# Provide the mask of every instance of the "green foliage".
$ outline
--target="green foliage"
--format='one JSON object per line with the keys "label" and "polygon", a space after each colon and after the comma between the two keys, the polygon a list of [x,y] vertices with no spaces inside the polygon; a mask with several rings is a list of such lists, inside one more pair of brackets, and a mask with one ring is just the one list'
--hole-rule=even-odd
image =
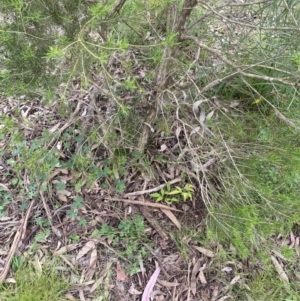
{"label": "green foliage", "polygon": [[241,258],[247,258],[253,250],[261,248],[265,240],[275,233],[284,235],[290,232],[295,224],[299,222],[299,217],[296,212],[299,203],[300,183],[299,171],[300,165],[299,157],[300,151],[295,133],[284,124],[276,123],[273,116],[261,118],[261,114],[251,113],[251,118],[247,123],[236,120],[234,124],[226,123],[227,142],[231,149],[239,144],[241,157],[234,160],[235,166],[230,161],[220,173],[220,180],[222,184],[222,191],[217,198],[219,202],[214,202],[210,219],[210,228],[218,232],[218,238],[225,241],[229,239],[237,249]]}
{"label": "green foliage", "polygon": [[1,185],[0,188],[0,218],[6,215],[6,211],[5,210],[7,205],[11,202],[12,198],[12,194],[4,190],[4,189]]}
{"label": "green foliage", "polygon": [[132,264],[137,264],[137,257],[140,256],[143,258],[148,254],[143,244],[147,242],[148,240],[145,234],[145,226],[144,221],[142,216],[138,215],[132,219],[128,219],[120,221],[117,228],[104,224],[101,227],[101,229],[95,232],[93,236],[102,236],[112,241],[113,245],[120,250],[119,254],[132,262]]}
{"label": "green foliage", "polygon": [[167,203],[167,204],[171,204],[179,202],[183,200],[184,201],[188,200],[188,199],[192,200],[193,195],[194,191],[194,186],[191,184],[187,184],[182,188],[178,186],[177,186],[173,189],[171,189],[171,186],[169,182],[168,182],[166,186],[166,189],[163,188],[158,192],[149,195],[157,201],[155,202],[159,202],[163,201]]}
{"label": "green foliage", "polygon": [[[38,199],[39,184],[46,180],[57,167],[66,168],[75,175],[72,183],[76,196],[67,214],[70,219],[78,219],[78,210],[84,205],[80,194],[83,187],[95,184],[110,192],[121,193],[127,188],[126,177],[133,170],[138,174],[148,172],[158,156],[152,154],[158,139],[165,139],[166,135],[174,137],[174,118],[182,129],[173,156],[179,149],[187,153],[183,161],[178,160],[177,164],[183,164],[194,173],[197,166],[203,165],[202,158],[212,158],[216,161],[204,170],[196,170],[202,199],[209,213],[207,220],[207,237],[232,246],[238,258],[251,258],[251,253],[267,249],[266,242],[273,234],[287,235],[299,221],[300,150],[299,145],[299,73],[300,55],[298,31],[295,20],[299,20],[300,10],[297,1],[268,1],[264,3],[225,7],[219,13],[218,0],[210,4],[211,8],[199,1],[184,25],[186,35],[198,39],[205,47],[196,44],[194,40],[178,41],[183,1],[128,0],[118,12],[113,11],[119,1],[106,1],[62,0],[58,1],[2,0],[0,16],[0,94],[6,97],[22,95],[22,100],[39,99],[39,105],[46,108],[45,115],[51,107],[51,117],[40,115],[33,119],[24,117],[20,104],[15,105],[12,99],[7,100],[12,110],[1,114],[0,138],[3,161],[12,169],[11,185],[23,199],[20,209],[26,210],[30,200]],[[120,221],[117,227],[103,225],[98,233],[121,247],[120,255],[134,260],[137,254],[143,256],[147,253],[141,244],[146,241],[144,224],[140,216],[132,220]],[[251,282],[252,300],[257,300],[274,286],[271,300],[297,300],[292,285],[289,294],[278,281],[269,281],[274,275],[274,270],[270,268]],[[166,188],[150,195],[156,201],[170,204],[193,199],[194,185],[171,188],[169,183]],[[75,116],[70,117],[74,110],[72,81],[76,79],[80,92],[88,88],[94,75],[100,81],[99,99],[91,99],[90,103],[81,95],[77,95],[86,107]],[[205,123],[204,136],[200,135],[202,125],[192,111],[193,105],[200,97],[208,99],[201,111],[202,116],[207,117],[205,110],[214,113]],[[154,141],[148,139],[147,150],[136,151],[145,123],[155,128]],[[5,214],[5,209],[14,198],[12,192],[1,189],[0,194],[0,217]],[[34,240],[41,242],[50,234],[46,220],[36,219],[43,229]],[[185,242],[175,235],[174,242],[188,258],[188,251]],[[51,132],[55,123],[69,125],[63,132]],[[294,255],[290,249],[282,248],[281,253],[291,262]],[[66,183],[54,182],[54,189],[58,192],[66,190]],[[155,119],[148,121],[149,113],[153,108],[156,113]],[[25,171],[30,181],[25,187],[22,179]],[[78,222],[83,228],[87,223],[82,217]],[[75,243],[79,238],[75,235],[68,237]],[[166,78],[171,85],[160,86]],[[242,291],[243,298],[248,300],[247,294]],[[57,149],[57,141],[61,144],[61,149]]]}
{"label": "green foliage", "polygon": [[80,196],[76,196],[74,202],[72,204],[71,209],[68,210],[67,213],[68,218],[72,219],[76,219],[77,215],[78,215],[78,211],[83,205],[84,199]]}

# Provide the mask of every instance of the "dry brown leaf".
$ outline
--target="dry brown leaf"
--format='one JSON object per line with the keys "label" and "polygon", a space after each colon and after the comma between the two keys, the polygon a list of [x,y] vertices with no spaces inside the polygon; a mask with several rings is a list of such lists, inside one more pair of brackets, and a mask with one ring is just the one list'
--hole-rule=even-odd
{"label": "dry brown leaf", "polygon": [[97,259],[97,250],[96,248],[92,250],[90,259],[89,266],[86,272],[86,279],[92,280],[90,279],[92,279],[95,272],[95,268]]}
{"label": "dry brown leaf", "polygon": [[66,264],[70,266],[73,271],[75,271],[75,267],[74,266],[64,255],[60,254],[59,255],[59,256]]}
{"label": "dry brown leaf", "polygon": [[7,283],[14,283],[15,285],[16,281],[14,278],[7,278],[7,280],[6,278],[4,282]]}
{"label": "dry brown leaf", "polygon": [[84,298],[84,293],[82,287],[81,289],[80,287],[79,292],[80,301],[86,301],[85,296]]}
{"label": "dry brown leaf", "polygon": [[239,281],[241,277],[242,276],[238,275],[236,276],[231,280],[230,284],[233,285]]}
{"label": "dry brown leaf", "polygon": [[160,150],[157,151],[162,152],[163,152],[167,149],[167,145],[166,144],[162,144],[160,147]]}
{"label": "dry brown leaf", "polygon": [[290,234],[290,237],[291,243],[289,248],[291,249],[292,248],[295,246],[295,236],[292,231]]}
{"label": "dry brown leaf", "polygon": [[68,200],[66,196],[64,194],[58,193],[57,196],[59,200],[66,203],[67,201],[68,203]]}
{"label": "dry brown leaf", "polygon": [[128,291],[131,295],[139,295],[143,293],[141,292],[136,289],[135,288],[133,283]]}
{"label": "dry brown leaf", "polygon": [[179,139],[179,138],[182,128],[181,126],[177,126],[175,133],[175,135],[177,139],[178,141]]}
{"label": "dry brown leaf", "polygon": [[200,269],[198,278],[199,278],[201,283],[203,284],[207,284],[207,281],[202,270],[203,269]]}
{"label": "dry brown leaf", "polygon": [[216,284],[215,286],[214,284],[213,290],[211,296],[211,301],[216,301],[218,296],[219,296],[220,286]]}
{"label": "dry brown leaf", "polygon": [[194,246],[195,249],[198,250],[198,251],[206,256],[211,258],[215,256],[215,254],[213,252],[202,247]]}
{"label": "dry brown leaf", "polygon": [[206,120],[210,120],[213,116],[214,114],[214,110],[212,111],[211,112],[207,114],[206,119]]}
{"label": "dry brown leaf", "polygon": [[179,285],[181,283],[173,282],[174,283],[163,280],[158,279],[157,282],[165,287],[169,288],[171,287],[175,287]]}
{"label": "dry brown leaf", "polygon": [[190,286],[192,294],[195,296],[196,292],[197,275],[198,271],[199,272],[201,265],[201,260],[199,259],[195,264],[193,268],[191,277]]}
{"label": "dry brown leaf", "polygon": [[90,251],[94,249],[95,249],[95,245],[94,241],[88,241],[82,248],[79,252],[76,257],[76,261],[77,260],[81,258],[85,255]]}
{"label": "dry brown leaf", "polygon": [[64,246],[60,249],[54,252],[54,255],[59,255],[69,252],[67,251],[71,251],[77,248],[79,244],[71,244],[67,246]]}
{"label": "dry brown leaf", "polygon": [[150,299],[151,293],[153,289],[158,277],[160,273],[160,267],[157,267],[155,271],[150,278],[144,290],[141,301],[150,301]]}
{"label": "dry brown leaf", "polygon": [[96,281],[93,285],[90,290],[91,293],[95,291],[97,288],[102,282],[104,278],[107,274],[111,267],[112,263],[113,262],[108,262],[106,268],[102,270]]}
{"label": "dry brown leaf", "polygon": [[274,256],[271,256],[271,259],[275,267],[275,268],[279,275],[282,280],[286,282],[290,282],[289,281],[287,274],[284,271],[280,264]]}
{"label": "dry brown leaf", "polygon": [[49,130],[50,133],[54,133],[60,126],[60,122],[58,123],[51,128]]}
{"label": "dry brown leaf", "polygon": [[175,216],[170,210],[162,209],[161,209],[164,214],[170,219],[179,230],[181,230],[181,225]]}
{"label": "dry brown leaf", "polygon": [[65,294],[65,296],[68,300],[72,301],[76,301],[76,300],[70,293],[66,293],[68,294]]}
{"label": "dry brown leaf", "polygon": [[95,265],[97,258],[97,251],[96,249],[92,249],[94,250],[92,251],[89,265],[89,268],[93,268]]}
{"label": "dry brown leaf", "polygon": [[58,193],[66,196],[70,196],[72,193],[70,191],[66,190],[59,190]]}

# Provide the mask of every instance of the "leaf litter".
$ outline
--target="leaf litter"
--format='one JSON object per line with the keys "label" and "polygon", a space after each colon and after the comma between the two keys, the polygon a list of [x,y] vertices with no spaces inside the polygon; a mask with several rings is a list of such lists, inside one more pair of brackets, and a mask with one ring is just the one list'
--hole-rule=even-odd
{"label": "leaf litter", "polygon": [[[34,255],[34,251],[29,248],[37,242],[35,234],[27,240],[26,236],[34,229],[35,219],[40,217],[50,224],[50,235],[37,244],[39,251],[52,256],[59,256],[66,265],[65,269],[73,278],[74,285],[66,295],[69,300],[92,300],[99,290],[108,296],[107,300],[139,300],[142,293],[142,301],[155,300],[222,300],[233,299],[230,295],[230,287],[246,281],[246,277],[235,268],[217,263],[217,246],[213,246],[211,250],[196,245],[194,241],[183,241],[185,237],[174,238],[170,233],[175,234],[186,227],[202,232],[205,213],[202,206],[201,212],[194,206],[189,206],[185,204],[169,206],[155,203],[149,198],[149,194],[167,186],[166,177],[171,184],[182,183],[181,172],[175,159],[173,164],[153,161],[151,165],[157,167],[158,176],[148,182],[145,188],[145,177],[132,169],[127,176],[129,189],[118,195],[113,194],[109,188],[102,188],[101,183],[97,183],[86,189],[78,186],[76,190],[72,183],[77,183],[83,175],[53,164],[52,170],[47,179],[41,186],[39,191],[42,202],[38,203],[32,202],[27,211],[27,220],[23,218],[22,213],[18,209],[23,203],[12,182],[15,169],[4,162],[0,162],[1,189],[14,195],[16,200],[7,206],[6,216],[0,218],[0,236],[1,240],[0,259],[0,280],[10,282],[12,278],[7,278],[12,257],[18,250],[18,243],[27,242],[19,255],[29,252],[28,256]],[[60,137],[68,130],[79,133],[75,122],[88,115],[95,123],[96,116],[88,114],[89,109],[84,101],[89,93],[74,85],[69,91],[68,104],[69,117],[56,119],[52,116],[59,116],[53,106],[45,106],[39,101],[26,103],[22,100],[20,127],[23,131],[29,144],[36,138],[41,138],[44,129],[55,136],[47,146],[57,149],[56,155],[65,160],[82,147],[79,142],[70,140],[70,146],[68,150]],[[124,246],[121,237],[115,238],[94,237],[105,223],[117,231],[108,233],[113,236],[119,230],[120,220],[125,220],[139,214],[145,217],[147,242],[138,246],[136,252],[144,248],[150,251],[143,258],[139,257],[137,266],[131,271],[131,260],[119,252]],[[194,102],[193,110],[201,125],[187,131],[184,124],[176,124],[171,137],[159,137],[156,131],[152,132],[157,154],[168,152],[172,156],[172,151],[179,149],[184,150],[186,142],[185,137],[189,132],[198,137],[205,121],[213,118],[216,113],[212,109],[207,115],[202,107],[206,101]],[[286,271],[284,260],[271,256],[272,262],[281,280],[288,283],[290,276]],[[1,104],[0,109],[3,115],[13,111],[19,107],[19,101],[11,99]],[[78,195],[85,201],[75,209],[77,213],[76,219],[68,217],[68,210]],[[299,233],[290,233],[290,248],[295,248],[299,258]],[[218,161],[215,156],[208,156],[201,169],[210,169]],[[23,170],[21,174],[27,190],[32,181],[28,179],[27,171]],[[108,158],[108,151],[101,149],[98,161],[103,161]],[[56,190],[56,186],[62,182],[66,188]],[[246,263],[240,263],[244,270],[250,272]],[[190,163],[187,174],[193,174],[193,167]],[[125,97],[131,101],[132,95],[128,93]],[[146,70],[141,69],[141,80]],[[98,149],[99,145],[94,145],[94,150]],[[251,269],[260,269],[252,265]],[[128,247],[125,241],[125,252]],[[182,242],[187,247],[185,251]]]}

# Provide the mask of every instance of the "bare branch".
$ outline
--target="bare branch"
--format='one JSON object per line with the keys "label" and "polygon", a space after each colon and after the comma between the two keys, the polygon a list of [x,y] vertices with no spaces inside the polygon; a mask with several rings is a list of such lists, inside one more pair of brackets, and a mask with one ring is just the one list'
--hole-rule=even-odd
{"label": "bare branch", "polygon": [[119,0],[119,1],[115,7],[114,8],[109,15],[109,17],[113,17],[116,13],[119,13],[122,8],[127,0]]}
{"label": "bare branch", "polygon": [[184,34],[185,30],[185,26],[190,16],[192,11],[197,4],[197,0],[185,0],[179,19],[176,31],[178,31],[179,35],[179,41]]}
{"label": "bare branch", "polygon": [[222,21],[228,23],[232,23],[240,25],[246,27],[252,28],[258,30],[269,30],[267,31],[274,30],[294,31],[299,31],[300,29],[300,28],[296,27],[281,27],[271,26],[267,27],[263,26],[260,26],[257,24],[244,23],[227,17],[218,12],[217,9],[220,9],[218,8],[214,9],[214,8],[205,2],[199,0],[199,4],[200,3],[214,14],[222,19]]}
{"label": "bare branch", "polygon": [[[214,49],[213,49],[205,44],[201,43],[196,37],[190,36],[186,36],[182,39],[190,40],[194,41],[197,45],[211,53],[218,57],[219,59],[236,70],[238,74],[250,78],[260,79],[265,81],[281,83],[290,86],[294,86],[292,87],[298,86],[298,84],[293,82],[287,81],[286,79],[282,78],[278,78],[270,77],[265,75],[261,75],[250,73],[245,72],[240,69],[242,68],[231,61]],[[247,70],[249,67],[248,65]]]}

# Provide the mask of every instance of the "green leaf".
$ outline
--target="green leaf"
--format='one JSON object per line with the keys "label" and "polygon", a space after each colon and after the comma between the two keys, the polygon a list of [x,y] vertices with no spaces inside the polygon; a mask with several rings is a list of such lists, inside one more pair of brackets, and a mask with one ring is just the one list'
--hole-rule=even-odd
{"label": "green leaf", "polygon": [[71,219],[72,220],[76,219],[77,215],[77,210],[74,210],[73,208],[67,211],[67,217]]}
{"label": "green leaf", "polygon": [[49,47],[49,51],[47,52],[46,57],[47,59],[51,59],[60,58],[64,56],[64,53],[62,49],[60,49],[56,44],[55,46],[51,46]]}
{"label": "green leaf", "polygon": [[72,207],[74,207],[76,209],[80,209],[83,205],[84,199],[80,196],[76,196],[75,200]]}
{"label": "green leaf", "polygon": [[171,188],[170,181],[169,183],[168,181],[166,187],[168,192],[169,190],[170,192]]}
{"label": "green leaf", "polygon": [[83,227],[86,226],[87,222],[84,218],[80,218],[79,223],[79,225]]}
{"label": "green leaf", "polygon": [[150,196],[154,198],[157,198],[161,196],[161,194],[157,193],[151,193]]}
{"label": "green leaf", "polygon": [[172,190],[172,191],[165,193],[168,195],[176,195],[182,193],[181,189],[179,190],[175,189],[177,190]]}
{"label": "green leaf", "polygon": [[159,202],[163,200],[163,196],[160,195],[160,196],[156,198],[156,202]]}

